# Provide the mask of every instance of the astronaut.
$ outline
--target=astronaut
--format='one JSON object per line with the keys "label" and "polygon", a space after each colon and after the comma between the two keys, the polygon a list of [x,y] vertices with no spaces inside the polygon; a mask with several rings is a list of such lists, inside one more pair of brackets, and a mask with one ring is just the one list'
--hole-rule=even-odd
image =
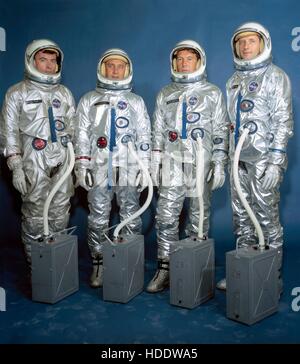
{"label": "astronaut", "polygon": [[158,252],[158,268],[153,278],[148,285],[146,290],[152,294],[164,290],[169,284],[169,257],[172,252],[172,246],[178,239],[179,217],[186,197],[190,197],[189,214],[189,224],[187,228],[187,235],[196,236],[198,232],[199,218],[199,201],[196,185],[196,167],[198,151],[197,144],[197,138],[201,138],[204,151],[204,185],[203,189],[204,209],[204,235],[208,236],[209,226],[211,191],[224,185],[225,177],[224,167],[227,161],[229,128],[226,107],[222,94],[219,88],[207,81],[205,72],[206,64],[206,58],[205,53],[198,43],[191,40],[186,40],[177,44],[170,54],[171,73],[173,82],[162,89],[158,95],[154,114],[153,129],[151,172],[153,183],[159,187],[159,196],[157,208],[156,221]]}
{"label": "astronaut", "polygon": [[[73,135],[72,120],[75,114],[75,107],[73,97],[70,91],[60,83],[63,59],[63,52],[56,43],[46,39],[39,39],[29,44],[25,53],[25,77],[23,81],[9,88],[6,94],[3,106],[4,128],[7,163],[9,168],[12,172],[12,178],[13,186],[21,193],[22,201],[22,238],[28,263],[31,263],[31,244],[37,243],[43,235],[43,209],[45,201],[52,187],[60,178],[64,171],[67,155],[67,142]],[[60,232],[67,227],[69,218],[70,198],[73,193],[73,185],[70,177],[64,183],[51,202],[49,213],[49,227],[50,233]]]}
{"label": "astronaut", "polygon": [[[79,184],[88,191],[89,214],[88,219],[88,244],[93,262],[93,269],[90,279],[90,286],[94,288],[102,286],[103,280],[103,272],[102,251],[108,230],[111,205],[111,201],[116,193],[117,202],[120,208],[120,220],[123,221],[133,214],[140,208],[139,203],[140,192],[146,187],[146,178],[140,170],[137,163],[129,152],[127,144],[130,139],[134,143],[137,153],[144,166],[149,170],[151,154],[151,131],[150,120],[143,99],[139,96],[131,92],[133,72],[132,62],[127,54],[121,49],[109,49],[100,58],[97,69],[97,76],[98,80],[96,90],[90,92],[83,96],[79,103],[76,115],[76,154],[75,171]],[[131,233],[141,234],[142,223],[140,218],[135,218],[123,229],[122,234]]]}
{"label": "astronaut", "polygon": [[[230,148],[230,158],[232,162],[238,139],[244,128],[249,128],[250,131],[241,151],[239,167],[239,178],[244,195],[254,212],[262,228],[265,237],[266,243],[278,250],[279,291],[282,292],[282,282],[280,275],[282,260],[283,230],[279,220],[279,202],[280,198],[279,189],[283,174],[287,167],[287,146],[288,140],[293,134],[293,123],[290,79],[281,69],[272,63],[272,50],[270,34],[263,26],[257,23],[250,22],[242,25],[234,32],[231,43],[236,71],[227,83],[228,111],[231,123]],[[238,196],[231,175],[231,193],[234,229],[239,247],[256,244],[257,240],[254,227]],[[226,289],[226,282],[224,278],[216,286],[221,289]]]}

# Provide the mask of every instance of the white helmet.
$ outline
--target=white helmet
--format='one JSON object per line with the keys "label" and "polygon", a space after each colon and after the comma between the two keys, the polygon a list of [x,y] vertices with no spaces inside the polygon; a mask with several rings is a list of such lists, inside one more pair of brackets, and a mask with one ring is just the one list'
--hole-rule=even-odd
{"label": "white helmet", "polygon": [[[30,79],[39,82],[49,84],[56,84],[60,82],[63,59],[63,53],[57,44],[50,40],[46,39],[42,39],[38,40],[33,40],[27,47],[25,53],[25,76]],[[57,62],[58,66],[55,74],[46,74],[39,71],[36,69],[34,59],[36,53],[41,50],[49,50],[54,51],[57,55]]]}
{"label": "white helmet", "polygon": [[[192,40],[184,40],[176,44],[170,55],[170,60],[171,72],[173,81],[178,82],[186,83],[199,81],[205,75],[206,63],[206,56],[204,51],[202,47],[196,42]],[[180,49],[191,49],[195,51],[199,56],[197,67],[196,71],[189,73],[183,73],[177,72],[176,55]]]}
{"label": "white helmet", "polygon": [[[231,43],[233,55],[235,67],[240,70],[248,70],[258,68],[264,66],[272,61],[272,57],[271,53],[272,49],[271,38],[268,30],[258,23],[252,22],[247,23],[243,24],[236,29],[231,40]],[[243,35],[251,35],[251,33],[257,33],[260,37],[260,52],[257,57],[251,60],[245,60],[240,58],[239,54],[239,50],[238,46],[237,41],[242,33],[246,33]]]}
{"label": "white helmet", "polygon": [[[121,49],[116,48],[112,48],[104,52],[100,59],[98,63],[97,70],[97,76],[98,80],[97,87],[115,90],[130,89],[132,85],[133,70],[132,63],[127,53]],[[108,79],[106,76],[105,62],[110,59],[116,59],[124,61],[126,64],[126,68],[124,78],[120,80],[114,79]]]}

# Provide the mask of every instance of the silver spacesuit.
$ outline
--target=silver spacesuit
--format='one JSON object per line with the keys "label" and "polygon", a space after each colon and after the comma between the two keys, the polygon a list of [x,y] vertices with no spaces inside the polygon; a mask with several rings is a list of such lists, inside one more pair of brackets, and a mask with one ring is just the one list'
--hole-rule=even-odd
{"label": "silver spacesuit", "polygon": [[[120,207],[120,220],[123,221],[134,213],[140,208],[139,203],[140,192],[145,185],[146,180],[139,170],[138,164],[129,153],[127,144],[129,140],[133,141],[139,157],[146,168],[150,169],[151,145],[151,129],[150,120],[143,99],[139,96],[131,92],[133,71],[131,60],[123,50],[117,49],[108,49],[99,60],[97,71],[98,84],[96,90],[88,93],[82,97],[78,106],[76,120],[76,163],[75,172],[80,185],[88,191],[88,200],[90,213],[88,217],[88,243],[94,266],[90,281],[91,287],[100,287],[102,283],[102,250],[106,235],[108,231],[111,203],[114,193],[116,193],[117,202]],[[106,77],[105,64],[110,60],[122,60],[126,65],[126,71],[123,79],[110,79]],[[125,232],[141,233],[142,223],[140,218],[136,218],[127,225]]]}
{"label": "silver spacesuit", "polygon": [[[73,135],[72,120],[75,114],[75,107],[72,93],[64,86],[59,84],[63,59],[63,54],[58,45],[49,40],[44,39],[32,41],[28,46],[25,53],[25,80],[9,88],[6,94],[3,109],[5,141],[7,162],[13,176],[13,185],[22,195],[22,240],[25,245],[25,250],[28,262],[30,263],[30,255],[31,243],[36,243],[43,234],[43,209],[45,201],[52,187],[62,175],[67,153],[67,142]],[[69,177],[54,197],[49,209],[49,227],[51,233],[60,231],[66,228],[69,220],[70,197],[73,193],[73,183]],[[55,53],[57,62],[56,72],[52,74],[42,73],[36,68],[35,57],[39,51]]]}
{"label": "silver spacesuit", "polygon": [[[242,191],[254,212],[262,228],[265,237],[266,243],[278,248],[278,264],[280,269],[282,258],[283,230],[279,220],[279,188],[283,173],[287,166],[287,156],[286,152],[288,139],[293,135],[293,125],[291,91],[290,79],[280,68],[272,64],[271,47],[271,39],[268,31],[258,23],[245,23],[234,32],[232,39],[232,48],[236,71],[227,83],[228,112],[231,123],[230,148],[230,158],[232,162],[238,138],[244,128],[249,128],[249,133],[241,151],[239,167],[239,178]],[[231,193],[234,229],[237,236],[238,247],[256,244],[257,240],[254,226],[239,199],[233,181],[233,177],[231,172]],[[258,35],[260,43],[260,50],[257,56],[251,60],[243,59],[240,54],[238,39],[253,34]]]}
{"label": "silver spacesuit", "polygon": [[[290,81],[287,75],[279,68],[271,63],[271,39],[267,30],[257,23],[246,23],[238,28],[233,35],[232,42],[235,66],[237,70],[229,80],[227,84],[228,106],[228,111],[232,127],[230,138],[230,154],[232,160],[239,132],[245,127],[249,128],[250,132],[241,151],[239,176],[242,188],[261,225],[268,243],[277,246],[281,246],[283,242],[282,228],[280,224],[278,207],[279,197],[279,186],[283,173],[287,166],[287,156],[286,151],[288,139],[292,136],[293,132],[291,89]],[[239,246],[256,243],[254,227],[236,195],[234,185],[232,182],[232,204],[234,216],[234,224]],[[249,61],[240,59],[235,50],[235,39],[238,34],[246,31],[258,33],[261,37],[264,47],[261,53],[254,59]],[[274,173],[274,184],[264,186],[265,180],[271,172]]]}
{"label": "silver spacesuit", "polygon": [[[206,64],[206,57],[203,49],[195,41],[188,40],[178,43],[172,51],[170,56],[171,70],[173,82],[162,89],[157,97],[153,123],[153,129],[151,173],[154,184],[159,185],[159,195],[156,218],[158,253],[158,269],[154,277],[147,287],[147,292],[157,292],[162,290],[169,284],[168,267],[169,256],[172,250],[172,244],[178,240],[179,217],[186,197],[190,197],[189,214],[189,225],[187,229],[187,235],[197,235],[199,222],[199,200],[196,191],[197,138],[201,137],[204,150],[204,169],[205,179],[203,188],[204,210],[204,219],[203,225],[204,236],[208,235],[209,225],[211,190],[222,186],[225,179],[224,167],[227,161],[229,125],[224,100],[220,89],[207,81],[205,72]],[[176,58],[178,51],[187,49],[196,52],[198,59],[196,70],[188,73],[178,72],[176,68]]]}

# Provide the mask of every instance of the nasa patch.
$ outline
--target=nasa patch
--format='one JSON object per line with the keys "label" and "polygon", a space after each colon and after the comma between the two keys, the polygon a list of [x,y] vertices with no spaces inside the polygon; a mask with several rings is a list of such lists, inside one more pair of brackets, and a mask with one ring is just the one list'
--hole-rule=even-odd
{"label": "nasa patch", "polygon": [[191,96],[188,101],[189,105],[193,106],[197,104],[198,100],[199,99],[195,96]]}
{"label": "nasa patch", "polygon": [[125,110],[127,107],[127,103],[124,101],[119,101],[117,105],[118,109],[123,110]]}
{"label": "nasa patch", "polygon": [[248,88],[249,92],[253,92],[256,91],[259,85],[256,81],[253,81],[249,83]]}
{"label": "nasa patch", "polygon": [[52,106],[55,108],[60,108],[61,104],[61,101],[58,99],[54,99],[52,102]]}

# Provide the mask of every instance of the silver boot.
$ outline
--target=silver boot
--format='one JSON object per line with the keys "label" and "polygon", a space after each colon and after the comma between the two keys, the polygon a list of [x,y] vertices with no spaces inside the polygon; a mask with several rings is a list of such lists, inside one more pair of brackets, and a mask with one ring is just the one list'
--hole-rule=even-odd
{"label": "silver boot", "polygon": [[95,259],[93,259],[93,271],[90,277],[90,286],[93,288],[98,288],[103,286],[103,259],[102,257],[98,257]]}
{"label": "silver boot", "polygon": [[146,291],[149,293],[156,293],[162,291],[168,287],[169,287],[169,263],[168,261],[158,260],[158,268],[154,276],[147,286]]}

